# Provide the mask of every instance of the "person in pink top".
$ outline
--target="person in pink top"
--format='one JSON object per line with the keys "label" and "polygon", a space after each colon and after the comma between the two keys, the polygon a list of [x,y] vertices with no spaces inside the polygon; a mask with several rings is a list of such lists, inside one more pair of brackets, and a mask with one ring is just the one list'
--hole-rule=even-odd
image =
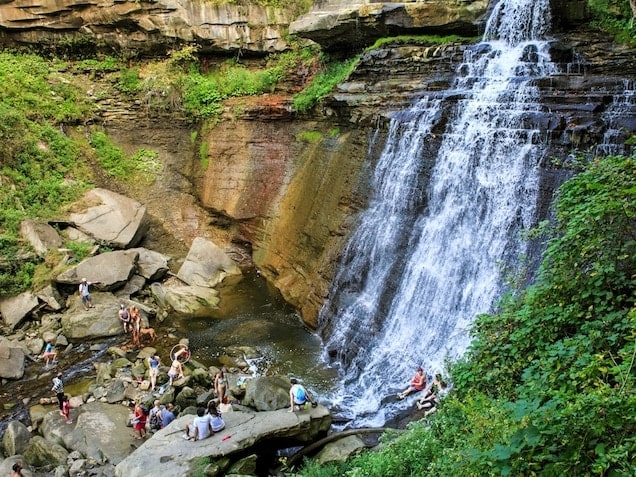
{"label": "person in pink top", "polygon": [[415,374],[412,379],[407,389],[398,394],[398,399],[403,399],[410,394],[421,391],[426,387],[427,380],[422,367],[418,367]]}

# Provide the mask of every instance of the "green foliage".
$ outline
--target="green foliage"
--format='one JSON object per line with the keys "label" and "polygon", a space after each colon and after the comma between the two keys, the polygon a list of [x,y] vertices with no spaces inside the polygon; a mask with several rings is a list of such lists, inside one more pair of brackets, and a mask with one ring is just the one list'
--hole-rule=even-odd
{"label": "green foliage", "polygon": [[207,169],[207,168],[209,164],[208,153],[208,144],[206,141],[202,141],[199,148],[199,155],[201,163],[203,169]]}
{"label": "green foliage", "polygon": [[636,283],[636,158],[610,157],[593,162],[561,187],[556,208],[556,222],[552,228],[542,225],[548,244],[537,282],[502,302],[498,313],[479,316],[473,328],[473,343],[464,358],[451,366],[454,385],[453,392],[440,403],[438,412],[414,425],[405,434],[384,442],[381,451],[364,453],[343,464],[321,466],[309,462],[302,470],[303,477],[456,476],[634,476],[636,472]]}
{"label": "green foliage", "polygon": [[344,81],[355,68],[358,62],[358,57],[341,62],[331,63],[320,73],[315,76],[309,86],[299,93],[294,96],[294,109],[299,112],[305,112],[312,108],[315,104],[330,93],[336,85]]}
{"label": "green foliage", "polygon": [[162,165],[156,152],[141,148],[131,156],[127,156],[122,149],[115,145],[107,135],[101,131],[96,131],[92,133],[90,142],[95,150],[98,163],[109,175],[121,180],[134,181],[136,182],[143,181],[148,184],[152,183],[157,175],[162,169]]}
{"label": "green foliage", "polygon": [[125,68],[121,70],[119,79],[116,84],[115,87],[121,92],[128,95],[136,94],[137,92],[141,91],[142,87],[142,82],[139,76],[138,69],[134,68],[129,69]]}
{"label": "green foliage", "polygon": [[297,136],[297,140],[311,144],[317,143],[321,141],[323,137],[319,131],[302,131]]}
{"label": "green foliage", "polygon": [[0,259],[3,265],[0,274],[0,294],[7,295],[18,293],[31,285],[36,259],[26,255],[26,247],[21,241],[19,233],[19,223],[26,218],[49,218],[54,216],[61,207],[78,197],[87,187],[85,182],[86,170],[80,159],[80,151],[77,145],[62,132],[64,125],[81,122],[92,108],[79,88],[62,76],[59,71],[65,66],[59,62],[50,62],[34,55],[19,55],[0,52],[0,79],[4,87],[0,90],[0,205]]}
{"label": "green foliage", "polygon": [[636,40],[636,26],[634,23],[633,13],[630,7],[629,0],[588,0],[588,5],[591,13],[594,19],[591,25],[609,33],[615,36],[616,41],[624,43],[634,43]]}
{"label": "green foliage", "polygon": [[401,35],[394,37],[386,37],[380,38],[371,46],[365,49],[365,51],[369,51],[381,48],[387,45],[413,44],[430,45],[438,45],[454,43],[459,43],[463,44],[476,42],[478,38],[468,38],[455,35],[444,36],[428,35]]}

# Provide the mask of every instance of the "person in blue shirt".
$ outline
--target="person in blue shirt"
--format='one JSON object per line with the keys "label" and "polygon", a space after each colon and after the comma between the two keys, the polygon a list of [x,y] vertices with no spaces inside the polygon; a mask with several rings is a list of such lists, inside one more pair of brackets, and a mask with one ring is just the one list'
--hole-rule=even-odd
{"label": "person in blue shirt", "polygon": [[54,364],[58,361],[56,361],[57,354],[54,350],[52,342],[52,340],[48,339],[42,357],[45,359],[47,367],[49,365],[49,363]]}
{"label": "person in blue shirt", "polygon": [[311,403],[312,407],[316,407],[317,404],[311,395],[304,386],[299,383],[295,378],[290,379],[291,386],[289,394],[290,396],[290,408],[289,412],[294,412],[294,410],[299,410],[303,408],[306,404]]}
{"label": "person in blue shirt", "polygon": [[161,411],[161,417],[163,425],[164,428],[168,426],[171,422],[175,420],[174,407],[172,403],[168,403],[165,408]]}

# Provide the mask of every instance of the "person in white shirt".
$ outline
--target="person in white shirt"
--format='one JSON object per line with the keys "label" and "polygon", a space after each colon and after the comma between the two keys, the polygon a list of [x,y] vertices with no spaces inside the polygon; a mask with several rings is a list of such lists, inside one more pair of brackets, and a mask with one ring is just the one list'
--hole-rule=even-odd
{"label": "person in white shirt", "polygon": [[89,286],[93,284],[93,282],[88,282],[86,278],[82,278],[82,280],[79,286],[79,291],[82,302],[86,310],[94,307],[92,303],[92,298],[89,291]]}
{"label": "person in white shirt", "polygon": [[193,440],[193,441],[205,439],[213,434],[211,419],[212,421],[212,416],[206,413],[205,408],[199,407],[197,410],[197,417],[195,417],[192,423],[186,426],[184,439]]}

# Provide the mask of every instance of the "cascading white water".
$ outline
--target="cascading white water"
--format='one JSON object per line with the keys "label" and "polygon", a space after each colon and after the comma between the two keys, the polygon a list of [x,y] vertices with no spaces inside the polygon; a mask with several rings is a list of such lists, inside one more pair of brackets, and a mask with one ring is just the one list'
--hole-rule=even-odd
{"label": "cascading white water", "polygon": [[[392,118],[388,138],[373,179],[374,196],[344,252],[342,263],[319,321],[327,355],[341,368],[343,381],[340,393],[332,401],[356,425],[381,425],[409,401],[382,405],[383,399],[405,387],[417,366],[423,365],[429,373],[442,370],[446,358],[461,355],[469,344],[468,330],[476,314],[490,311],[503,292],[502,267],[514,266],[525,251],[523,231],[536,223],[535,209],[538,193],[538,165],[546,150],[539,131],[528,129],[528,115],[540,109],[532,81],[557,72],[550,60],[545,36],[550,26],[549,0],[504,0],[494,7],[486,28],[485,41],[468,50],[452,88],[442,100],[426,98]],[[450,115],[436,157],[427,157],[426,150],[443,108]],[[429,181],[424,164],[434,164]]]}

